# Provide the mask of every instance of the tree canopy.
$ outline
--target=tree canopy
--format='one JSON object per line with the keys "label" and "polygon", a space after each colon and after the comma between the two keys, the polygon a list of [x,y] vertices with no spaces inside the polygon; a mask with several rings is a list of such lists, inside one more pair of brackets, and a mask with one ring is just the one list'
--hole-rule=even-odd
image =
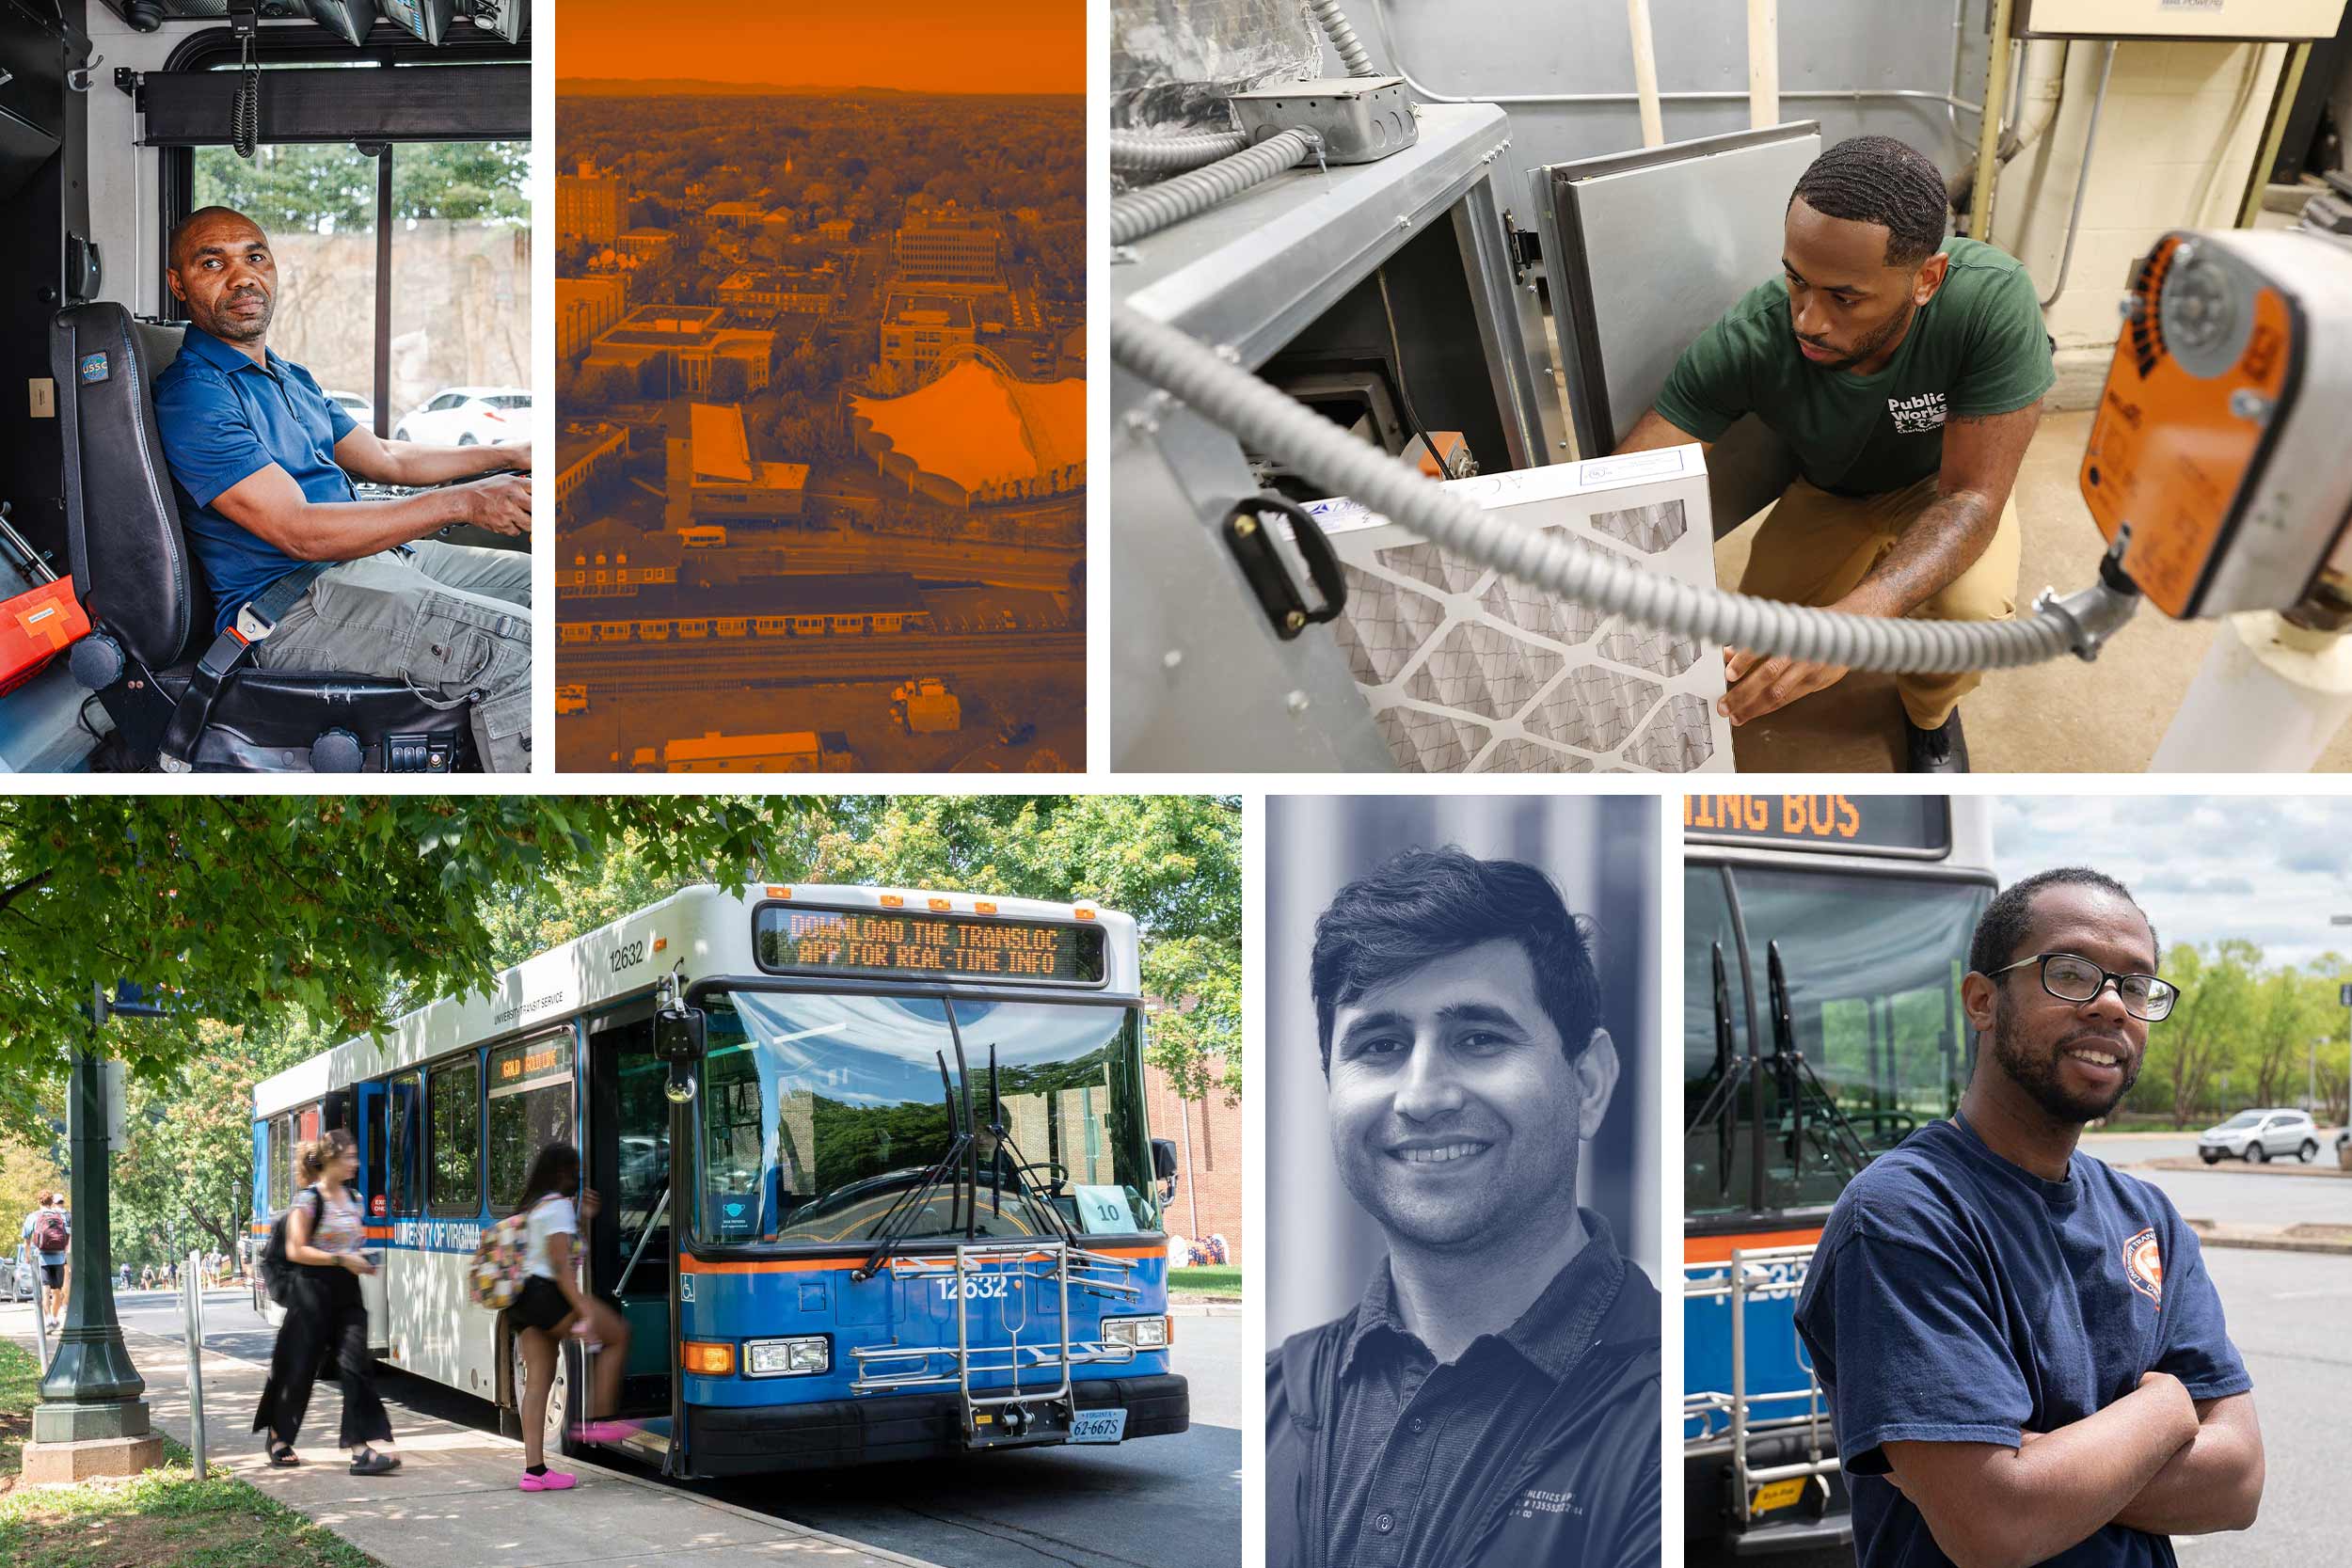
{"label": "tree canopy", "polygon": [[410,1006],[487,983],[497,971],[699,880],[738,888],[752,880],[874,882],[1096,902],[1136,915],[1143,928],[1145,990],[1164,1005],[1151,1026],[1151,1057],[1188,1094],[1240,1091],[1240,812],[1234,800],[1199,797],[398,797],[24,796],[0,799],[0,1132],[52,1148],[69,1050],[93,1041],[83,1008],[93,987],[135,980],[160,995],[167,1017],[115,1019],[94,1042],[133,1067],[134,1146],[123,1169],[157,1185],[155,1210],[200,1219],[249,1190],[249,1140],[242,1136],[252,1083],[339,1038],[373,1029]]}
{"label": "tree canopy", "polygon": [[[373,230],[376,218],[376,162],[348,143],[263,145],[249,161],[221,148],[199,150],[195,161],[194,208],[216,204],[236,208],[270,232]],[[393,143],[393,213],[397,218],[489,221],[517,226],[530,224],[529,142]]]}

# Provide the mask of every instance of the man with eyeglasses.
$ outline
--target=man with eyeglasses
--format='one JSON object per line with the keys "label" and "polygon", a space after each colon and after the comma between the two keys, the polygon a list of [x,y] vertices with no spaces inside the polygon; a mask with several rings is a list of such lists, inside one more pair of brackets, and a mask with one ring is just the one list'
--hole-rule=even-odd
{"label": "man with eyeglasses", "polygon": [[2140,1073],[2150,1027],[2169,1016],[2179,992],[2159,976],[2154,928],[2121,883],[2094,870],[2066,867],[2031,876],[2000,893],[1979,922],[1961,994],[1969,1024],[1984,1041],[1957,1117],[1924,1128],[1851,1180],[1827,1224],[1798,1306],[1797,1325],[1828,1396],[1852,1503],[1856,1560],[1866,1568],[2060,1562],[2072,1568],[2173,1568],[2172,1536],[2249,1528],[2261,1499],[2265,1458],[2247,1376],[2194,1235],[2161,1191],[2077,1151],[2083,1124],[2108,1114]]}

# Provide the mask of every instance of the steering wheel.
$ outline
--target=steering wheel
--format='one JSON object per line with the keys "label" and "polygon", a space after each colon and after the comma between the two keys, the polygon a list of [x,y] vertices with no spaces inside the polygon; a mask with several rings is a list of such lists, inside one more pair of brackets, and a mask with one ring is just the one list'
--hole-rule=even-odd
{"label": "steering wheel", "polygon": [[[1014,1176],[1023,1183],[1045,1192],[1050,1196],[1057,1196],[1069,1180],[1069,1171],[1060,1163],[1050,1161],[1035,1162],[1015,1167]],[[1031,1178],[1030,1173],[1041,1170],[1046,1172],[1049,1180],[1039,1183]]]}

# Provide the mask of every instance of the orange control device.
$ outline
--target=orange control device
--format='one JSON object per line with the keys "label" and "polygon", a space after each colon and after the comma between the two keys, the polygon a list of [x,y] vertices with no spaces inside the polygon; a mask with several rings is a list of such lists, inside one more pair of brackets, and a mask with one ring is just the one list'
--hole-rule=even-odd
{"label": "orange control device", "polygon": [[2291,609],[2319,600],[2352,600],[2352,247],[2318,235],[2276,231],[2169,232],[2134,269],[2122,308],[2124,319],[2080,470],[2080,489],[2102,533],[2121,549],[2121,567],[2153,603],[2178,618]]}

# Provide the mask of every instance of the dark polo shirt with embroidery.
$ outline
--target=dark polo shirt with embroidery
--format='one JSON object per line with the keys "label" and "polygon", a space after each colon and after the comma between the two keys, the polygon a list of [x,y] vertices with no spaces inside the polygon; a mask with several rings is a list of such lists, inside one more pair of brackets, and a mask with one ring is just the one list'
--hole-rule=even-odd
{"label": "dark polo shirt with embroidery", "polygon": [[[1289,1412],[1309,1402],[1324,1435],[1301,1478],[1312,1498],[1305,1510],[1269,1495],[1269,1565],[1317,1563],[1352,1568],[1468,1568],[1474,1565],[1655,1564],[1660,1554],[1657,1369],[1658,1296],[1646,1278],[1625,1263],[1602,1217],[1583,1212],[1589,1241],[1515,1323],[1473,1341],[1454,1362],[1443,1365],[1401,1322],[1389,1266],[1381,1265],[1354,1313],[1315,1334],[1328,1338],[1317,1361],[1330,1371],[1309,1398],[1269,1401],[1269,1443],[1294,1441]],[[1327,1544],[1307,1541],[1316,1526],[1299,1513],[1319,1513]],[[1272,1469],[1295,1474],[1295,1449]]]}

